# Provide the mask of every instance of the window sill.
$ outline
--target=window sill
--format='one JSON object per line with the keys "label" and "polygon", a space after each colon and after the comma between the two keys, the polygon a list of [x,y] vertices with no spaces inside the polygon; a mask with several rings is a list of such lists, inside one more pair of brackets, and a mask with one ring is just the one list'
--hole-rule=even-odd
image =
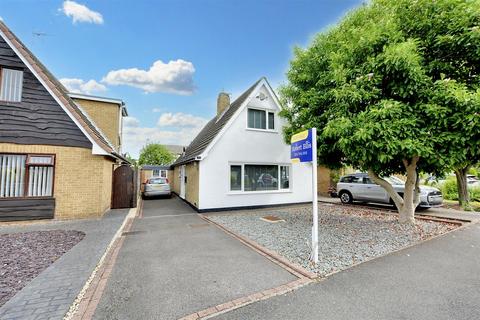
{"label": "window sill", "polygon": [[13,200],[39,200],[46,199],[44,200],[53,199],[55,198],[52,196],[24,196],[22,197],[0,197],[0,201]]}
{"label": "window sill", "polygon": [[247,131],[265,132],[268,133],[274,133],[278,134],[279,132],[276,130],[262,129],[250,128],[246,128]]}
{"label": "window sill", "polygon": [[226,194],[229,195],[243,195],[262,194],[277,194],[290,193],[294,192],[290,189],[286,189],[282,190],[274,190],[256,191],[230,191]]}

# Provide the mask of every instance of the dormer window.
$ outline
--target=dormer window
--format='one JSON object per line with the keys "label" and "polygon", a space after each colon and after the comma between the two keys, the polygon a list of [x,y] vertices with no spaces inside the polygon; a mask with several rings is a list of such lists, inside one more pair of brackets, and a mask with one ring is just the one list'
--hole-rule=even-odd
{"label": "dormer window", "polygon": [[251,129],[268,130],[275,130],[275,115],[273,111],[264,110],[249,108],[248,111],[248,116],[247,127]]}
{"label": "dormer window", "polygon": [[21,101],[23,81],[23,71],[5,68],[0,68],[0,101],[13,102],[19,102]]}

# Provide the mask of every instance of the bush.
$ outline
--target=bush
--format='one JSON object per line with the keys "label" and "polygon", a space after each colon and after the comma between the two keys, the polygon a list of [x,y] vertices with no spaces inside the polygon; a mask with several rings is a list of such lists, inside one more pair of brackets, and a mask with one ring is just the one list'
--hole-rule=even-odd
{"label": "bush", "polygon": [[444,199],[451,200],[458,200],[458,190],[456,181],[454,177],[449,177],[444,183],[440,185],[440,189],[443,195]]}
{"label": "bush", "polygon": [[[457,186],[456,179],[455,177],[449,177],[440,187],[440,189],[443,195],[444,199],[449,200],[458,200],[458,190]],[[472,188],[468,188],[469,193],[470,197],[470,201],[480,201],[480,187],[474,187]]]}

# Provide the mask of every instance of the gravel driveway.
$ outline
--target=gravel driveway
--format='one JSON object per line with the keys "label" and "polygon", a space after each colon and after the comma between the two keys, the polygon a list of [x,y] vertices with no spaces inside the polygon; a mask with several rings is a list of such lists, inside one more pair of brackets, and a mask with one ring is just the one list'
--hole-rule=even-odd
{"label": "gravel driveway", "polygon": [[4,304],[30,281],[80,241],[82,240],[85,234],[78,231],[52,230],[54,231],[39,231],[19,233],[4,234],[0,234],[0,307]]}
{"label": "gravel driveway", "polygon": [[[309,263],[312,219],[311,207],[307,206],[271,209],[271,210],[230,212],[227,214],[209,215],[209,219],[221,224],[235,232],[253,240],[265,247],[275,251],[295,263],[322,276],[345,269],[354,264],[391,252],[454,229],[457,225],[432,221],[418,220],[415,226],[400,225],[397,221],[397,217],[381,211],[319,203],[319,262],[315,267]],[[274,215],[286,221],[272,224],[259,219],[268,215]]]}

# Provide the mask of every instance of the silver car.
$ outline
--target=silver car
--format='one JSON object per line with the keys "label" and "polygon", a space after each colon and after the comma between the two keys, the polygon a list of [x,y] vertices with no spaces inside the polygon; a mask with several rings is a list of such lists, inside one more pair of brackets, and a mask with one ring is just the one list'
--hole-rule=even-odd
{"label": "silver car", "polygon": [[[378,203],[393,204],[393,201],[388,194],[385,189],[373,182],[366,173],[357,173],[341,177],[337,185],[338,196],[339,196],[342,203],[351,203],[355,201]],[[420,186],[420,202],[419,207],[424,209],[441,206],[443,202],[443,197],[441,191],[437,188],[426,186]],[[385,178],[402,197],[405,189],[405,182],[398,178],[393,176]]]}
{"label": "silver car", "polygon": [[169,182],[167,178],[155,177],[156,178],[151,178],[147,180],[143,187],[143,190],[142,195],[145,199],[145,197],[156,196],[166,196],[170,197],[171,195],[171,190]]}

